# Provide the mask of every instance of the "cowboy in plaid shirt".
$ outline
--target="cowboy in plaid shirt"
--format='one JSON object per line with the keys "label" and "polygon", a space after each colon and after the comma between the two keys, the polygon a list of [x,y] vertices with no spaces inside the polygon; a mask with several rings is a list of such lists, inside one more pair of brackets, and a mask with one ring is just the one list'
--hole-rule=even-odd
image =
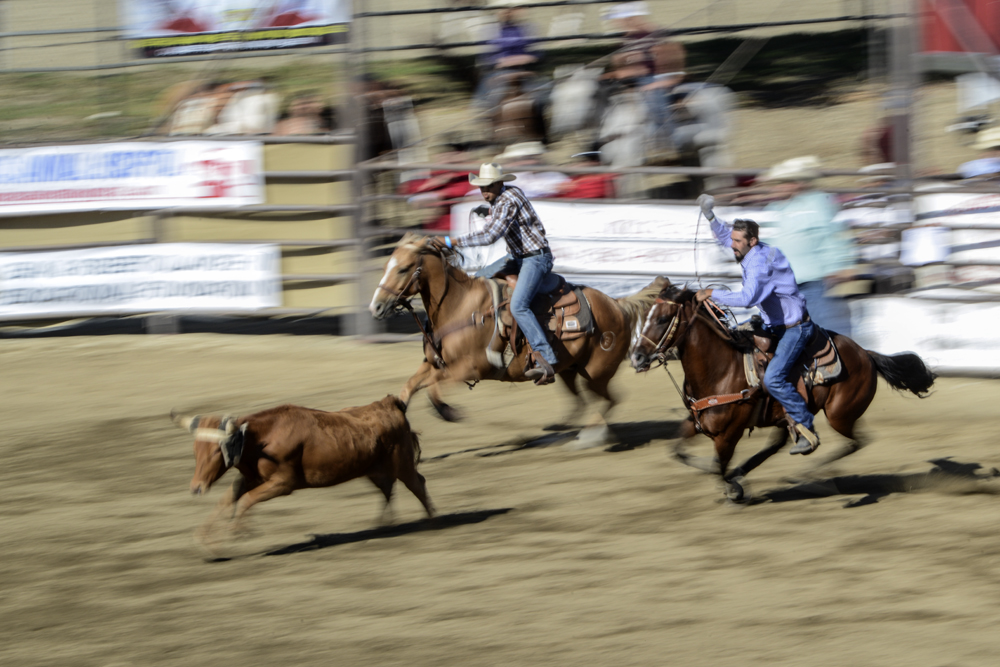
{"label": "cowboy in plaid shirt", "polygon": [[512,174],[504,174],[499,164],[482,164],[479,175],[469,173],[469,184],[479,186],[485,200],[490,206],[489,221],[483,229],[452,240],[448,235],[436,241],[448,247],[477,246],[490,245],[503,236],[507,244],[508,256],[476,273],[477,277],[489,277],[501,269],[518,274],[518,281],[511,298],[511,313],[524,333],[530,347],[536,365],[526,371],[525,375],[540,385],[553,382],[555,378],[554,366],[558,360],[548,341],[545,331],[530,308],[533,297],[551,282],[553,259],[545,235],[545,230],[536,212],[519,187],[504,185],[517,177]]}

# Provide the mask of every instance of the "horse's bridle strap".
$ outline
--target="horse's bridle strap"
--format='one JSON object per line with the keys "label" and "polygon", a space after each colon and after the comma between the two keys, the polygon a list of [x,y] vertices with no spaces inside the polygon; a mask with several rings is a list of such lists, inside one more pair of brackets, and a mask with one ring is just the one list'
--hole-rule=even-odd
{"label": "horse's bridle strap", "polygon": [[407,282],[401,290],[397,291],[382,284],[378,284],[377,288],[386,292],[394,296],[395,298],[392,304],[393,309],[397,307],[403,301],[406,294],[410,287],[419,277],[422,271],[422,256],[420,261]]}

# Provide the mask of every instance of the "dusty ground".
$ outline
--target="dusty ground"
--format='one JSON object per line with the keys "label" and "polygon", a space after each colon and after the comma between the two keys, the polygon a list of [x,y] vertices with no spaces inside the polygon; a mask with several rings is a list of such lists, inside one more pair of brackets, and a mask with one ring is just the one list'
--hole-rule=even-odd
{"label": "dusty ground", "polygon": [[[666,373],[637,377],[623,367],[615,386],[625,400],[612,419],[627,446],[620,451],[570,452],[541,437],[543,426],[569,406],[560,389],[491,384],[452,393],[469,418],[457,426],[439,421],[419,396],[409,414],[424,443],[423,473],[443,519],[436,527],[423,524],[417,500],[399,488],[395,529],[374,531],[381,500],[364,480],[269,501],[251,513],[257,536],[232,545],[233,560],[205,562],[191,535],[221,492],[196,500],[186,492],[193,467],[189,438],[166,419],[169,409],[246,411],[287,401],[329,409],[370,402],[398,389],[419,359],[416,344],[377,346],[330,338],[187,336],[4,340],[0,346],[2,424],[0,494],[0,664],[114,667],[158,665],[677,665],[997,665],[1000,583],[999,482],[927,474],[936,458],[947,468],[1000,466],[995,417],[1000,382],[945,378],[927,401],[901,397],[882,384],[866,422],[872,445],[804,486],[786,478],[802,475],[811,461],[781,453],[752,475],[754,491],[767,502],[743,508],[725,505],[713,480],[668,458],[665,445],[682,413]],[[765,441],[756,433],[740,450],[745,457]],[[837,444],[827,427],[824,448]]]}

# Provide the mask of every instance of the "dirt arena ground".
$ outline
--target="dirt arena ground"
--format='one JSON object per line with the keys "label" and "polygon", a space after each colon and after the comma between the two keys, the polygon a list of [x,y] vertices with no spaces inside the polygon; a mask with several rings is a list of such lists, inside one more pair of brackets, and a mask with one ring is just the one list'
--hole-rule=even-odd
{"label": "dirt arena ground", "polygon": [[[367,481],[301,492],[260,505],[251,514],[255,535],[230,545],[230,560],[208,562],[191,537],[225,486],[197,499],[186,491],[193,470],[190,437],[169,423],[169,409],[245,412],[288,401],[328,410],[370,402],[399,389],[420,356],[417,344],[374,345],[326,337],[184,335],[13,340],[0,343],[2,425],[0,481],[0,664],[23,666],[133,667],[155,665],[669,665],[952,666],[997,665],[1000,612],[1000,482],[989,479],[1000,462],[996,413],[1000,381],[944,378],[930,399],[903,398],[882,384],[866,421],[870,447],[801,481],[813,461],[781,453],[750,476],[761,503],[741,508],[724,503],[714,480],[670,459],[667,444],[683,412],[665,372],[637,376],[624,366],[614,384],[624,401],[611,420],[624,443],[615,450],[569,451],[544,427],[570,407],[560,388],[489,384],[453,390],[450,402],[465,409],[467,421],[450,425],[435,418],[424,396],[415,399],[409,418],[422,435],[425,476],[442,520],[426,525],[417,501],[400,486],[393,527],[376,529],[382,498]],[[757,432],[737,451],[746,457],[765,441]],[[824,451],[839,443],[823,422]]]}

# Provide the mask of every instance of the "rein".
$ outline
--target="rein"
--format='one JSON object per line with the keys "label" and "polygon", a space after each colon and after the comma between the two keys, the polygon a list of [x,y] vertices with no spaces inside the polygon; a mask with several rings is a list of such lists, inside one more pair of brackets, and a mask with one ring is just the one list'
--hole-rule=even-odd
{"label": "rein", "polygon": [[[423,255],[421,255],[417,266],[402,289],[398,291],[380,284],[378,288],[391,294],[395,297],[390,306],[391,310],[407,310],[413,318],[422,334],[425,344],[430,347],[434,354],[432,361],[436,367],[443,368],[447,366],[442,354],[441,344],[446,336],[471,326],[484,326],[486,317],[494,317],[492,312],[484,313],[477,319],[477,313],[473,312],[470,318],[456,323],[437,332],[433,332],[433,327],[426,327],[417,315],[410,302],[413,297],[406,298],[406,293],[420,276],[423,268]],[[438,303],[439,308],[447,295],[449,284],[447,270],[447,261],[442,254],[441,258],[445,277],[445,289]]]}
{"label": "rein", "polygon": [[423,264],[423,256],[421,256],[417,266],[402,289],[398,291],[388,287],[380,283],[376,288],[387,292],[395,297],[393,301],[390,305],[390,310],[397,310],[401,308],[406,308],[412,312],[412,307],[409,303],[409,299],[405,298],[406,293],[414,282],[418,279],[422,272]]}
{"label": "rein", "polygon": [[[702,425],[700,417],[705,410],[750,400],[760,389],[760,385],[744,389],[737,393],[714,395],[698,399],[683,392],[667,366],[666,352],[670,347],[674,347],[681,342],[682,338],[667,345],[679,325],[682,308],[674,316],[665,333],[655,345],[651,357],[659,361],[666,371],[682,400],[691,412],[697,432],[712,436]],[[687,326],[681,336],[686,335],[696,319],[702,319],[717,336],[730,343],[734,340],[728,333],[728,329],[719,318],[715,311],[725,314],[714,302],[708,300],[703,303],[712,319],[699,313],[701,304],[696,305],[687,320]],[[639,336],[650,343],[655,342],[640,332]],[[658,299],[657,303],[666,303],[676,305],[676,302]]]}
{"label": "rein", "polygon": [[423,267],[423,255],[421,255],[417,265],[404,287],[398,291],[380,284],[376,287],[396,297],[390,305],[390,310],[407,310],[412,316],[423,336],[425,343],[430,346],[434,353],[433,364],[441,369],[446,366],[439,346],[430,335],[415,312],[410,302],[413,297],[406,298],[406,294],[410,288],[420,277]]}

